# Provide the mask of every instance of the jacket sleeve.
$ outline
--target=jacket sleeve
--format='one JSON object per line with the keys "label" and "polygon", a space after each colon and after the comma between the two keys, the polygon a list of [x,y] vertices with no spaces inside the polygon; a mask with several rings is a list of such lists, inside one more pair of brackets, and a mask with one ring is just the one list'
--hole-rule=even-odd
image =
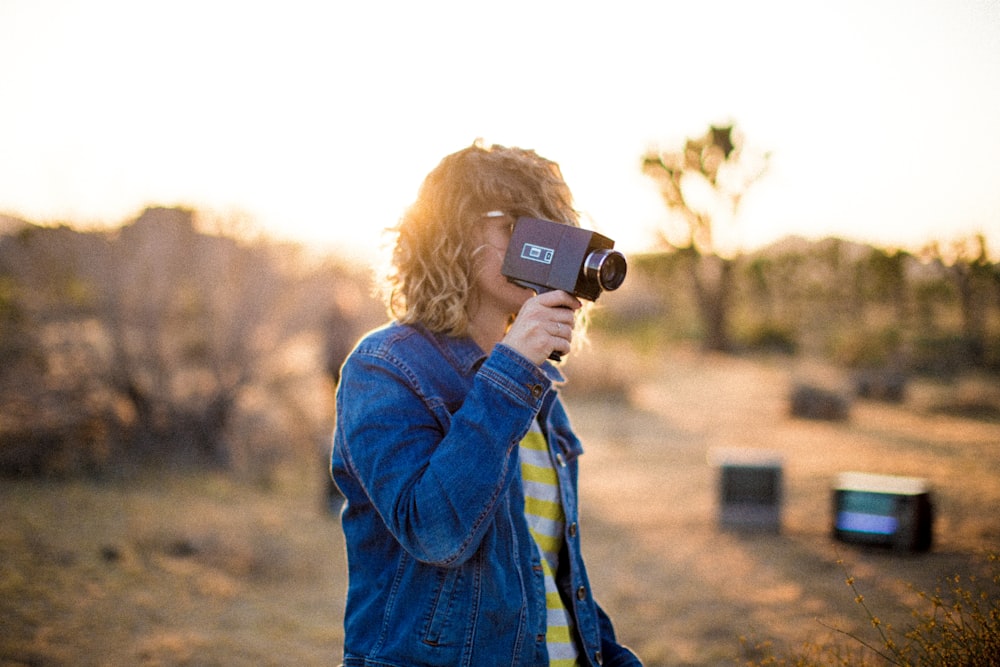
{"label": "jacket sleeve", "polygon": [[417,560],[440,566],[459,566],[477,549],[518,470],[517,447],[552,383],[539,368],[503,345],[498,345],[476,374],[460,406],[453,412],[419,384],[420,374],[402,360],[387,354],[354,354],[343,367],[334,445],[347,467],[394,538]]}
{"label": "jacket sleeve", "polygon": [[598,619],[601,636],[601,648],[603,660],[602,667],[642,667],[641,661],[631,650],[617,642],[610,616],[595,602],[597,609]]}

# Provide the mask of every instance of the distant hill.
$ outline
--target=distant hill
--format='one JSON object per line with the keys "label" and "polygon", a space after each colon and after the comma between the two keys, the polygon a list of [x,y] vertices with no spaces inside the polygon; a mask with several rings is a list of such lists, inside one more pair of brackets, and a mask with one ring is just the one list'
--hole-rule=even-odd
{"label": "distant hill", "polygon": [[21,219],[0,213],[0,235],[5,235],[16,234],[22,229],[30,225],[30,223]]}
{"label": "distant hill", "polygon": [[875,246],[837,237],[827,237],[817,240],[813,240],[797,235],[789,235],[779,239],[774,242],[755,251],[747,253],[748,258],[773,258],[790,255],[810,255],[821,254],[836,246],[844,259],[851,261],[857,261],[868,255]]}

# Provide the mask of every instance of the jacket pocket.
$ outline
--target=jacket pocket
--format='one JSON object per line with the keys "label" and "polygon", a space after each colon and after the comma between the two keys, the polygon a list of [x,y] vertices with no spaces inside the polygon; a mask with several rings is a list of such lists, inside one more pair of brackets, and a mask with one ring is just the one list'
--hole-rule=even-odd
{"label": "jacket pocket", "polygon": [[431,646],[443,646],[461,643],[461,631],[460,624],[456,624],[454,620],[456,613],[460,613],[458,599],[462,586],[464,567],[452,569],[438,568],[437,573],[438,582],[435,593],[431,598],[422,637],[424,643]]}

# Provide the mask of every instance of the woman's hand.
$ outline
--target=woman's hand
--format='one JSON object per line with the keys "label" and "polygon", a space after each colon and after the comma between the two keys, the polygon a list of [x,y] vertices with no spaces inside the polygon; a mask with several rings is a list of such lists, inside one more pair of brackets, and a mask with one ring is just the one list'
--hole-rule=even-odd
{"label": "woman's hand", "polygon": [[501,342],[508,346],[537,365],[541,365],[553,351],[565,354],[570,350],[575,320],[574,312],[583,305],[577,298],[563,291],[552,291],[534,296],[526,301]]}

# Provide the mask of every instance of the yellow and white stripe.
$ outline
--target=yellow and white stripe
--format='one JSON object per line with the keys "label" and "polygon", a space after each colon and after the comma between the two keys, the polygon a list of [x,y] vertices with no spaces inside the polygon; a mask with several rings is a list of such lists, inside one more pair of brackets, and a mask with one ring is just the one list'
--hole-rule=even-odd
{"label": "yellow and white stripe", "polygon": [[520,444],[519,453],[525,500],[525,514],[530,531],[541,554],[545,585],[547,606],[547,621],[546,642],[551,666],[570,667],[577,665],[577,650],[572,638],[572,619],[556,587],[555,576],[563,543],[563,533],[565,518],[560,496],[558,479],[544,435],[536,420]]}

